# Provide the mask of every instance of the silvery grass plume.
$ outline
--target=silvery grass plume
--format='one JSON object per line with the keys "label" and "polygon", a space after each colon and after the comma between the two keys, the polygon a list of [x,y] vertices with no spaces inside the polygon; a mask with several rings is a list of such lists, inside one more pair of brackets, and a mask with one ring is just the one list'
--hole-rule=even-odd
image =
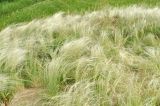
{"label": "silvery grass plume", "polygon": [[4,91],[8,85],[10,85],[11,82],[8,77],[4,76],[5,75],[0,75],[0,83],[1,81],[0,85],[1,83],[0,90],[0,91]]}
{"label": "silvery grass plume", "polygon": [[159,100],[160,96],[160,89],[159,85],[160,79],[160,27],[159,23],[160,12],[160,8],[148,8],[133,6],[132,7],[122,8],[115,8],[109,7],[105,9],[81,15],[69,15],[61,12],[45,19],[35,20],[29,23],[24,23],[10,26],[0,32],[0,65],[1,73],[10,73],[17,74],[20,78],[24,79],[24,83],[25,87],[40,87],[46,89],[45,96],[40,102],[44,105],[81,106],[139,106],[143,105],[150,106],[157,106],[160,104]]}

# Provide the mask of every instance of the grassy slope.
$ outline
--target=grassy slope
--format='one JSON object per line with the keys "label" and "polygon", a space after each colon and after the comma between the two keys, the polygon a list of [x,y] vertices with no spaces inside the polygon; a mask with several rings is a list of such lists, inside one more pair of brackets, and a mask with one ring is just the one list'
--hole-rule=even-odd
{"label": "grassy slope", "polygon": [[109,0],[109,4],[115,6],[129,5],[134,4],[140,4],[150,6],[156,6],[154,5],[159,6],[160,5],[160,1],[158,0]]}
{"label": "grassy slope", "polygon": [[[49,97],[63,92],[67,95],[65,99],[62,95],[57,95],[60,97],[50,99],[53,105],[56,100],[57,105],[62,104],[70,106],[69,104],[73,102],[80,106],[79,99],[83,101],[82,103],[90,104],[90,100],[94,104],[99,103],[92,99],[96,97],[92,95],[100,95],[102,99],[96,98],[99,102],[103,105],[115,103],[130,106],[138,106],[144,104],[159,105],[159,86],[158,82],[160,81],[159,76],[159,60],[160,56],[159,47],[159,19],[150,16],[146,17],[147,23],[139,17],[125,19],[121,17],[98,17],[96,14],[95,19],[91,20],[87,25],[92,29],[90,33],[85,25],[88,20],[82,20],[86,22],[79,24],[77,20],[74,24],[65,18],[62,26],[63,18],[59,17],[59,18],[51,21],[53,25],[47,24],[48,20],[40,22],[47,27],[40,27],[39,23],[33,23],[25,29],[25,26],[14,28],[11,30],[7,30],[0,34],[1,39],[0,46],[2,50],[0,48],[1,56],[0,66],[1,71],[7,72],[11,69],[16,72],[26,74],[20,76],[27,81],[31,81],[30,86],[37,86],[39,80],[41,82],[44,80],[44,84],[42,84],[50,94]],[[151,6],[158,5],[159,1],[153,0],[144,0],[144,2],[140,1],[127,0],[123,1],[111,0],[108,2],[101,0],[101,3],[96,0],[76,1],[78,0],[54,0],[42,0],[38,2],[35,0],[26,1],[22,0],[15,0],[15,2],[8,3],[4,2],[0,4],[0,30],[10,24],[15,23],[29,21],[34,19],[48,16],[58,11],[75,12],[84,12],[87,10],[93,10],[106,4],[110,4],[116,6],[124,6],[135,3],[146,4]],[[43,58],[48,59],[47,54],[52,55],[53,59],[49,64],[50,68],[43,67]],[[26,51],[29,54],[25,62],[22,66],[17,66],[18,62],[21,62],[21,58]],[[55,31],[51,34],[49,31],[54,29],[53,24],[57,22],[60,25],[59,30]],[[36,72],[47,70],[45,74],[46,75],[45,79],[41,76],[42,72]],[[71,86],[70,90],[76,86],[72,93],[68,91],[68,86]],[[34,37],[30,40],[26,39],[26,35]],[[79,25],[79,29],[77,29],[75,34],[75,25]],[[34,40],[40,41],[38,45],[34,44]],[[31,47],[35,47],[36,49],[32,48],[29,49],[27,44],[31,44]],[[51,51],[60,48],[61,52]],[[63,75],[52,73],[53,69],[54,71]],[[43,38],[46,33],[49,38]],[[5,87],[6,83],[4,83],[4,87],[0,85],[0,89]],[[18,39],[18,35],[24,36]],[[81,82],[81,79],[85,79],[85,82]],[[72,24],[68,25],[65,22],[69,22]],[[82,92],[83,96],[77,92]],[[107,102],[106,98],[111,98]],[[104,74],[108,77],[103,78]],[[83,73],[83,70],[89,71]],[[84,34],[89,36],[83,37]],[[29,41],[33,40],[33,44]],[[95,89],[91,88],[93,87],[98,87]],[[96,23],[97,26],[92,26]],[[53,27],[50,30],[49,26]],[[47,42],[44,43],[42,39]],[[134,27],[135,24],[138,27]],[[58,67],[56,71],[55,67]],[[105,69],[101,69],[102,66]],[[91,77],[91,80],[87,79]],[[0,77],[5,78],[1,75]],[[21,28],[25,30],[20,30]],[[119,100],[119,95],[121,96]]]}
{"label": "grassy slope", "polygon": [[[29,88],[36,87],[45,89],[44,93],[40,93],[46,96],[39,101],[41,105],[36,106],[52,106],[53,104],[56,106],[131,106],[159,106],[160,88],[159,89],[160,76],[160,38],[160,24],[159,26],[160,9],[148,9],[137,7],[131,7],[129,8],[120,9],[114,8],[79,16],[72,15],[56,14],[55,16],[42,20],[32,21],[31,23],[8,28],[0,32],[0,72],[5,73],[11,73],[19,78],[23,79],[25,87]],[[5,87],[7,83],[5,83],[0,85]],[[6,99],[2,94],[4,103]],[[22,106],[19,102],[16,106]],[[36,102],[37,100],[29,102],[29,103]],[[0,76],[1,79],[5,77]],[[26,97],[25,95],[20,97]]]}
{"label": "grassy slope", "polygon": [[[7,15],[11,13],[17,11],[15,10],[19,10],[23,8],[27,7],[36,3],[37,3],[37,0],[18,0],[15,2],[4,2],[0,3],[0,9],[1,17],[3,15]],[[41,1],[43,0],[38,0]]]}
{"label": "grassy slope", "polygon": [[[50,15],[54,14],[54,13],[59,11],[74,12],[84,12],[85,10],[94,9],[95,9],[98,4],[98,0],[87,0],[83,1],[71,0],[45,0],[37,2],[32,3],[30,3],[34,1],[28,1],[26,5],[22,8],[21,4],[26,4],[24,3],[18,3],[24,1],[19,0],[11,5],[10,2],[8,5],[5,3],[1,4],[1,7],[4,4],[6,4],[2,7],[4,8],[3,11],[0,11],[1,12],[0,21],[0,29],[1,29],[10,24],[15,23],[27,21],[30,21],[36,18],[41,18]],[[7,14],[3,14],[6,10],[7,12]],[[9,8],[13,8],[12,10],[8,10]],[[16,6],[19,5],[20,7]],[[31,4],[33,5],[30,5]]]}
{"label": "grassy slope", "polygon": [[0,3],[0,30],[10,24],[22,22],[30,21],[36,18],[40,18],[48,16],[53,14],[59,11],[74,12],[84,12],[87,10],[93,10],[104,6],[105,5],[109,4],[115,6],[119,6],[133,4],[140,4],[155,5],[159,5],[160,1],[158,0],[117,0],[94,0],[37,0],[15,0],[12,2],[4,2]]}

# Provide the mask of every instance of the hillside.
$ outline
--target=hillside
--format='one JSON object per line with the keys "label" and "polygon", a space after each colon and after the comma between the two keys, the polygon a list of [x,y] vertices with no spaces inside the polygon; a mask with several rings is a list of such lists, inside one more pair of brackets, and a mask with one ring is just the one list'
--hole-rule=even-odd
{"label": "hillside", "polygon": [[158,0],[1,0],[0,3],[0,30],[11,24],[13,24],[21,22],[28,22],[33,20],[34,19],[38,19],[43,18],[48,16],[52,16],[55,13],[60,11],[64,11],[68,13],[84,13],[87,11],[91,11],[103,8],[109,5],[114,6],[119,6],[138,5],[150,6],[151,7],[156,6],[160,6],[160,1]]}
{"label": "hillside", "polygon": [[[1,7],[3,3],[3,10],[0,10],[4,14],[0,16],[0,22],[5,26],[1,27],[0,38],[0,104],[7,106],[79,106],[160,106],[160,32],[160,9],[156,0],[151,3],[151,1],[132,2],[128,0],[122,2],[108,1],[99,2],[95,0],[86,2],[71,0],[66,0],[68,7],[60,7],[58,3],[65,3],[60,0],[43,0],[39,1],[35,0],[30,1],[14,0],[9,2],[3,1],[0,2]],[[57,7],[51,4],[51,2],[56,2]],[[25,2],[23,5],[15,4],[18,3]],[[10,9],[6,6],[12,7],[15,9]],[[78,3],[79,7],[74,5]],[[138,5],[130,5],[135,3]]]}

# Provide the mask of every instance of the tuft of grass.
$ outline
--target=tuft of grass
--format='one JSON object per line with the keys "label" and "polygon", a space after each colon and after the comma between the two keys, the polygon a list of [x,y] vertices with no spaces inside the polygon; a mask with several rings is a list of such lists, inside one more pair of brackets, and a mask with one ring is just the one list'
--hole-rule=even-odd
{"label": "tuft of grass", "polygon": [[10,103],[15,93],[16,93],[17,87],[19,84],[18,85],[18,80],[17,80],[14,78],[12,78],[3,74],[0,74],[0,85],[1,83],[0,90],[0,104],[5,104],[3,105],[8,106]]}

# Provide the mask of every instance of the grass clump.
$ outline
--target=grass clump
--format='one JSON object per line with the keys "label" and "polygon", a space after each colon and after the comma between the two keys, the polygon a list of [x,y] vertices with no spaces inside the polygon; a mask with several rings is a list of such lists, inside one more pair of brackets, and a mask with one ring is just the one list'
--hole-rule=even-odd
{"label": "grass clump", "polygon": [[5,104],[3,105],[8,106],[10,103],[13,97],[16,92],[18,84],[18,80],[17,80],[14,78],[9,77],[5,75],[1,74],[0,77],[0,85],[1,83],[0,90],[0,104]]}
{"label": "grass clump", "polygon": [[11,73],[18,76],[21,79],[23,79],[25,87],[28,88],[36,87],[44,89],[43,98],[37,102],[37,104],[49,106],[55,105],[56,106],[80,106],[84,105],[91,106],[138,106],[145,105],[158,106],[160,94],[159,84],[160,80],[159,76],[160,72],[160,53],[159,24],[160,8],[148,8],[133,6],[132,7],[122,8],[113,8],[109,7],[100,11],[96,11],[82,15],[70,15],[63,13],[58,13],[45,19],[35,20],[29,23],[26,23],[10,26],[0,32],[0,65],[1,73]]}

